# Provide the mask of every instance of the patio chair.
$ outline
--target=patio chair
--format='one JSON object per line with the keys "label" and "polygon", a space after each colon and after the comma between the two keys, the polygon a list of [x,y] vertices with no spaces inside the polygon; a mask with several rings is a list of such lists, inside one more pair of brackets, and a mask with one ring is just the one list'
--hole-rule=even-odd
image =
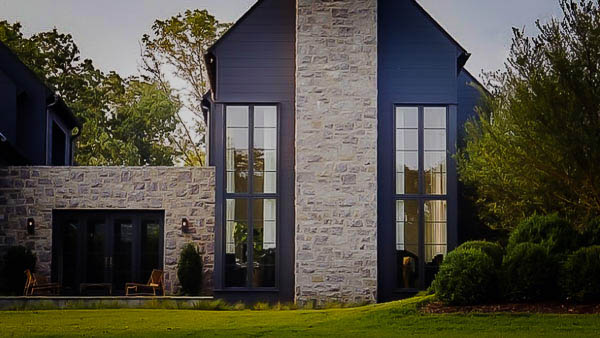
{"label": "patio chair", "polygon": [[[136,295],[151,295],[156,296],[158,290],[164,297],[164,272],[161,270],[154,269],[151,274],[150,278],[146,284],[134,283],[126,283],[125,287],[126,291],[126,296],[129,296],[131,292]],[[147,291],[152,290],[152,292],[140,292],[140,290]]]}
{"label": "patio chair", "polygon": [[60,292],[60,283],[52,283],[48,282],[46,278],[37,274],[33,273],[28,269],[24,271],[26,277],[26,281],[24,289],[24,296],[33,296],[39,294],[58,295]]}

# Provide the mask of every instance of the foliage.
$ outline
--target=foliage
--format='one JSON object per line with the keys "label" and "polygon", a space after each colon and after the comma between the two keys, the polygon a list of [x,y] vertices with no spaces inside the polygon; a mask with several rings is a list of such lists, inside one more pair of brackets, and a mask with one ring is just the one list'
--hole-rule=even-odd
{"label": "foliage", "polygon": [[[172,165],[178,153],[171,145],[176,124],[175,114],[179,108],[167,93],[169,89],[150,82],[145,83],[133,78],[125,80],[115,72],[104,73],[95,67],[90,59],[81,59],[80,52],[71,35],[61,33],[54,29],[50,31],[37,33],[26,39],[21,30],[22,26],[18,23],[11,24],[6,21],[0,21],[0,41],[4,42],[22,61],[62,97],[83,125],[81,135],[77,139],[76,163],[83,165]],[[133,126],[144,129],[125,129],[126,126]]]}
{"label": "foliage", "polygon": [[487,86],[494,95],[486,95],[478,111],[478,117],[466,124],[466,145],[458,154],[460,178],[467,184],[476,188],[481,217],[496,228],[512,228],[522,219],[536,211],[545,214],[557,211],[575,224],[583,224],[585,219],[600,215],[600,153],[600,114],[600,19],[600,6],[595,0],[560,0],[565,18],[552,20],[546,23],[537,22],[538,34],[528,38],[523,31],[515,29],[510,54],[503,71],[487,74]]}
{"label": "foliage", "polygon": [[167,90],[172,100],[181,104],[188,112],[193,114],[195,118],[194,125],[190,129],[183,121],[181,111],[177,115],[180,121],[180,133],[186,137],[177,140],[177,146],[184,156],[185,164],[190,165],[202,165],[204,160],[204,132],[206,128],[204,118],[202,114],[202,100],[209,87],[207,72],[204,59],[209,47],[225,32],[230,25],[221,23],[206,10],[187,10],[182,14],[178,14],[165,20],[155,20],[153,25],[151,34],[146,34],[142,37],[143,53],[143,68],[146,73],[146,78],[161,84],[165,88],[172,88],[168,80],[183,84],[182,88],[174,92]]}
{"label": "foliage", "polygon": [[600,301],[600,246],[594,246],[590,247],[585,247],[578,250],[568,257],[561,270],[561,285],[563,292],[568,298],[581,302],[596,301]]}
{"label": "foliage", "polygon": [[556,294],[556,277],[558,262],[552,259],[546,248],[539,244],[535,243],[521,243],[513,247],[509,248],[504,258],[502,266],[502,283],[505,297],[509,300],[514,301],[536,301],[549,299]]}
{"label": "foliage", "polygon": [[504,249],[498,244],[493,242],[481,241],[469,241],[460,245],[456,250],[469,249],[476,249],[480,250],[489,256],[494,261],[494,265],[498,268],[501,266],[504,254]]}
{"label": "foliage", "polygon": [[570,224],[565,220],[561,218],[555,213],[550,215],[534,215],[522,221],[511,233],[508,242],[507,249],[509,251],[517,245],[524,242],[537,243],[548,249],[550,254],[557,255],[564,255],[569,253],[576,249],[578,244],[578,234]]}
{"label": "foliage", "polygon": [[15,246],[8,248],[3,259],[3,264],[0,276],[2,291],[8,294],[19,295],[23,294],[26,278],[24,271],[28,269],[33,272],[35,270],[37,259],[36,255],[26,248],[22,246]]}
{"label": "foliage", "polygon": [[496,292],[494,288],[497,275],[493,259],[481,250],[472,248],[458,249],[450,252],[442,263],[433,283],[432,287],[438,299],[447,304],[458,305],[479,304],[491,299]]}
{"label": "foliage", "polygon": [[183,248],[180,254],[180,257],[177,268],[177,273],[181,286],[181,292],[186,295],[198,295],[202,286],[202,257],[197,247],[193,243],[188,243]]}
{"label": "foliage", "polygon": [[587,246],[600,245],[600,217],[596,217],[589,222],[584,228],[580,237],[580,246]]}

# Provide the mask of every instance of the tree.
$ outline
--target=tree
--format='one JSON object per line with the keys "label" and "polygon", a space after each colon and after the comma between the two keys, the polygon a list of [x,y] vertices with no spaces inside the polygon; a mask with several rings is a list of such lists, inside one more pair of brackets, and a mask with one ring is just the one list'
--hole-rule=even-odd
{"label": "tree", "polygon": [[[180,110],[177,116],[180,122],[181,134],[186,136],[177,140],[177,146],[183,154],[186,165],[202,165],[205,153],[204,144],[205,121],[202,115],[201,103],[204,95],[208,89],[207,73],[204,61],[204,56],[211,45],[227,30],[230,25],[221,23],[205,10],[187,10],[182,14],[178,14],[166,20],[155,20],[151,34],[145,34],[142,38],[143,51],[142,49],[143,70],[147,79],[161,84],[172,96],[172,100],[179,103],[187,111],[192,113],[194,117],[193,126],[189,127],[185,124]],[[182,88],[171,93],[171,85],[169,80],[182,84]]]}
{"label": "tree", "polygon": [[523,218],[535,212],[548,213],[556,211],[576,225],[582,224],[589,218],[600,214],[600,61],[600,9],[597,1],[589,0],[574,1],[560,0],[565,17],[544,23],[537,21],[538,35],[528,38],[522,30],[515,29],[509,57],[502,71],[487,74],[487,85],[492,92],[478,109],[478,117],[466,124],[466,146],[459,153],[459,171],[463,182],[475,188],[482,218],[495,228],[512,228]]}
{"label": "tree", "polygon": [[[18,23],[11,24],[6,21],[0,21],[0,41],[4,42],[21,60],[62,97],[83,124],[81,135],[77,140],[76,163],[83,165],[172,165],[178,153],[173,146],[174,116],[178,109],[177,103],[170,100],[167,87],[160,87],[155,83],[143,83],[134,78],[126,80],[114,72],[104,73],[95,67],[90,59],[81,59],[79,50],[71,35],[59,33],[56,29],[35,34],[28,38],[24,37],[21,31],[22,26]],[[138,129],[125,130],[129,127]]]}

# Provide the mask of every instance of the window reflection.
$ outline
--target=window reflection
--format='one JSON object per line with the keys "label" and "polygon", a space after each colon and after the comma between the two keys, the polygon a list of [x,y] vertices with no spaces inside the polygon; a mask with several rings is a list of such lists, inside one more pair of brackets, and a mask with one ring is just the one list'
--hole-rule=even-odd
{"label": "window reflection", "polygon": [[418,107],[396,107],[396,114],[396,194],[415,194],[419,192],[418,180],[418,169],[419,171],[418,158],[419,143],[418,134]]}
{"label": "window reflection", "polygon": [[431,200],[425,202],[424,206],[425,232],[425,278],[426,286],[430,284],[438,270],[441,263],[447,252],[447,202],[444,200]]}
{"label": "window reflection", "polygon": [[396,202],[396,248],[397,270],[397,288],[418,288],[418,265],[419,223],[419,212],[418,201],[414,200],[400,200]]}
{"label": "window reflection", "polygon": [[253,242],[253,257],[254,261],[253,282],[254,287],[275,287],[275,265],[276,243],[276,200],[272,199],[261,199],[253,201]]}
{"label": "window reflection", "polygon": [[249,108],[246,106],[227,106],[226,111],[226,187],[228,193],[244,192],[248,192],[248,183],[249,167],[248,163],[249,145]]}
{"label": "window reflection", "polygon": [[424,147],[424,164],[425,186],[425,193],[435,195],[445,195],[447,192],[446,188],[447,186],[446,151],[447,147],[446,140],[447,136],[446,127],[446,107],[425,107],[423,112],[424,126],[423,137]]}
{"label": "window reflection", "polygon": [[225,243],[226,250],[225,257],[225,275],[226,285],[232,287],[242,287],[246,286],[247,274],[247,262],[248,226],[248,201],[244,199],[228,199],[226,202],[226,220]]}
{"label": "window reflection", "polygon": [[276,173],[277,165],[277,110],[275,106],[254,106],[254,113],[254,179],[253,188],[256,193],[276,193],[277,177]]}

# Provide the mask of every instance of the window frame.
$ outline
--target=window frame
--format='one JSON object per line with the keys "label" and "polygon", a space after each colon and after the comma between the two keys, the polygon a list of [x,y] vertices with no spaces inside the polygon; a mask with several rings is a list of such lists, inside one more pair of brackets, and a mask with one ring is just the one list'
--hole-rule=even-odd
{"label": "window frame", "polygon": [[[396,231],[398,219],[396,207],[396,202],[400,200],[416,200],[418,204],[418,255],[419,259],[417,269],[419,278],[416,288],[400,288],[396,280],[394,287],[395,292],[417,292],[425,287],[425,282],[425,218],[425,202],[433,200],[445,201],[448,206],[449,179],[448,166],[450,162],[450,105],[446,104],[393,104],[392,116],[393,160],[393,174],[392,181],[394,192],[393,196],[394,208],[393,220],[394,242],[397,237]],[[424,161],[425,154],[424,143],[424,110],[429,107],[436,108],[445,108],[446,112],[445,126],[446,148],[446,181],[445,194],[427,194],[426,189]],[[397,190],[397,148],[397,108],[418,108],[418,120],[417,129],[418,141],[417,145],[418,157],[418,193],[403,194],[399,194]],[[446,226],[448,232],[449,219],[447,210],[446,219]],[[447,236],[446,241],[446,245],[447,251],[449,246]],[[394,264],[394,269],[397,272],[397,264]],[[397,277],[397,273],[393,274]]]}
{"label": "window frame", "polygon": [[[248,107],[248,186],[246,192],[228,192],[227,179],[227,149],[224,149],[222,156],[223,165],[222,172],[224,173],[223,190],[222,234],[220,244],[222,248],[220,255],[223,263],[219,273],[221,278],[223,291],[260,291],[275,292],[279,291],[280,267],[280,219],[281,163],[281,104],[277,102],[268,102],[246,103],[223,103],[223,145],[227,145],[227,108],[231,106]],[[238,199],[247,200],[248,234],[248,243],[253,245],[247,245],[247,263],[249,267],[254,265],[253,249],[254,241],[254,224],[253,205],[255,200],[265,200],[272,199],[276,201],[276,222],[275,274],[274,287],[253,287],[254,268],[247,268],[246,287],[226,286],[226,266],[225,261],[226,249],[227,203],[229,199],[233,200]],[[276,110],[276,142],[277,146],[276,153],[276,193],[254,193],[254,110],[255,106],[273,106]]]}

